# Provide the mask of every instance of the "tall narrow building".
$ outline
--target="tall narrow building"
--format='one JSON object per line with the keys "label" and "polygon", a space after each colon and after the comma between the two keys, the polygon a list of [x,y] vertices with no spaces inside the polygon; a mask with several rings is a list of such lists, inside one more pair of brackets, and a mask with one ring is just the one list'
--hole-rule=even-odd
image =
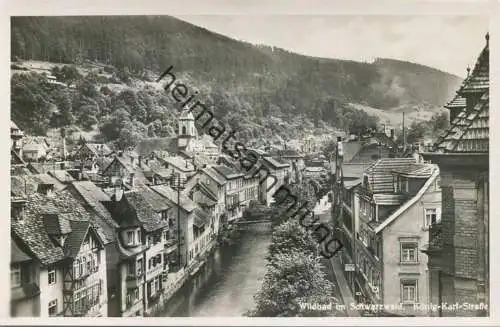
{"label": "tall narrow building", "polygon": [[[429,245],[424,251],[429,257],[428,265],[430,272],[430,292],[431,302],[442,307],[433,314],[439,316],[482,316],[489,315],[489,203],[489,37],[487,33],[485,47],[481,52],[473,69],[457,92],[457,96],[448,105],[451,123],[449,128],[436,143],[435,152],[423,154],[423,158],[439,165],[441,174],[442,202],[442,217],[441,222],[433,224],[429,231]],[[448,306],[457,303],[463,307],[452,309]],[[463,303],[470,304],[464,307]]]}

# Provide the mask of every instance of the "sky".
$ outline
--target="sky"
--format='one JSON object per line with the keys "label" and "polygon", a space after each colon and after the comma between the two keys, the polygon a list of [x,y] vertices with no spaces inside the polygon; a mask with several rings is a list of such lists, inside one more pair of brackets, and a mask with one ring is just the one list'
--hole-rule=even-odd
{"label": "sky", "polygon": [[488,30],[488,20],[483,16],[437,16],[394,16],[298,15],[237,15],[174,15],[180,19],[230,37],[252,43],[275,46],[306,55],[362,61],[370,61],[377,57],[404,60],[430,66],[465,78],[467,66],[473,66],[485,43],[485,35]]}

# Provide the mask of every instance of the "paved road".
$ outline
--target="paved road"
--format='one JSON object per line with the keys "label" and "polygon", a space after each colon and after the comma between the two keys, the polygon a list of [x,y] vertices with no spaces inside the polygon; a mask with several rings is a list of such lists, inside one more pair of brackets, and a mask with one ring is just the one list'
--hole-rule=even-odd
{"label": "paved road", "polygon": [[[332,274],[329,274],[337,289],[335,296],[340,295],[341,299],[339,299],[345,306],[345,312],[339,312],[339,316],[345,315],[355,317],[360,316],[359,312],[350,308],[351,303],[356,303],[347,281],[343,272],[343,267],[339,259],[337,255],[329,259]],[[330,221],[330,216],[331,202],[328,202],[328,198],[327,195],[321,199],[314,209],[314,214],[320,218],[320,222],[326,223]]]}

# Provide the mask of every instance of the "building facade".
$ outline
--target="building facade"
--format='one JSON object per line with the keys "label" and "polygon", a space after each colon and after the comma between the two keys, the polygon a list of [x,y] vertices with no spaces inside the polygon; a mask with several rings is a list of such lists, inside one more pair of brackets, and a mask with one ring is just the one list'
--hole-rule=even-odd
{"label": "building facade", "polygon": [[441,173],[442,203],[442,221],[429,230],[430,245],[423,251],[429,256],[429,268],[431,276],[430,291],[432,302],[438,305],[457,303],[469,303],[470,307],[460,310],[439,310],[432,314],[438,316],[484,316],[489,314],[489,217],[489,35],[486,35],[486,43],[477,60],[475,67],[459,89],[455,98],[449,103],[451,124],[449,129],[445,132],[435,145],[435,152],[424,153],[423,158],[439,165]]}

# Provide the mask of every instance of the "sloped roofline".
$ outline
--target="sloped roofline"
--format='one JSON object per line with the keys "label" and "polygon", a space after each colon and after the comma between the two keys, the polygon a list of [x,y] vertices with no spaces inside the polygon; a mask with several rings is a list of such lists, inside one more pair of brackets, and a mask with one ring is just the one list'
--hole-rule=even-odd
{"label": "sloped roofline", "polygon": [[439,175],[439,171],[437,168],[416,195],[403,205],[400,207],[383,222],[379,226],[375,228],[375,233],[381,232],[382,230],[393,222],[402,214],[416,203],[422,197],[432,184]]}

